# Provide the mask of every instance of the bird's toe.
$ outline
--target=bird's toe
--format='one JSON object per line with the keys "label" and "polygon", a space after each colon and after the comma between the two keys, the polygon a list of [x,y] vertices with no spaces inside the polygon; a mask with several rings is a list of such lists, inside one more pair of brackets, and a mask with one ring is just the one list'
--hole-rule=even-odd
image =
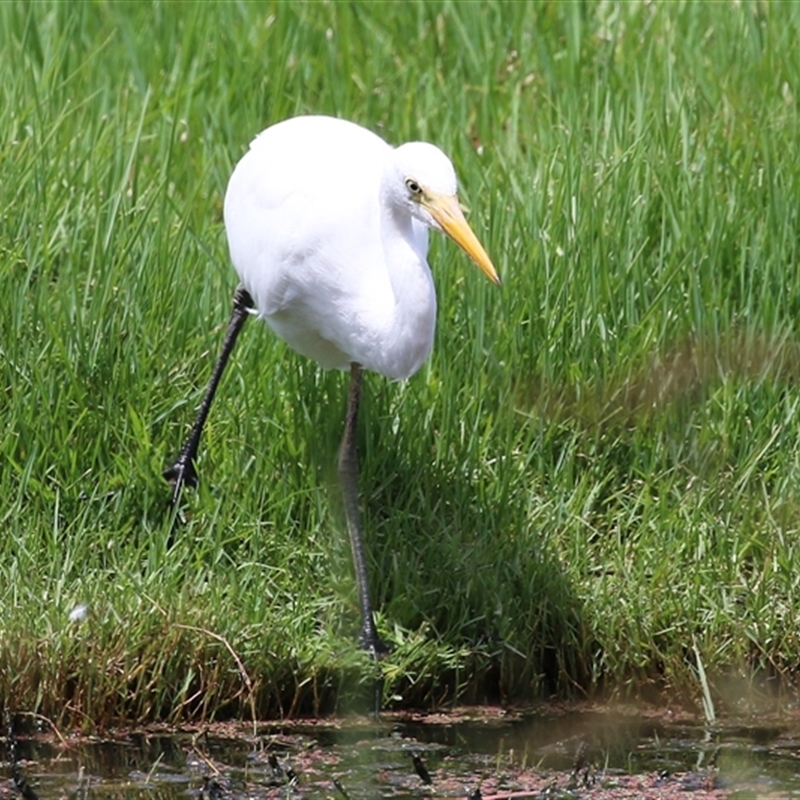
{"label": "bird's toe", "polygon": [[185,485],[191,488],[196,488],[200,482],[192,459],[188,457],[180,456],[173,465],[166,469],[162,474],[165,480],[173,486],[173,499],[177,499],[181,490]]}
{"label": "bird's toe", "polygon": [[359,648],[367,652],[374,661],[379,661],[393,651],[394,647],[383,640],[375,633],[370,634],[363,632],[359,638]]}

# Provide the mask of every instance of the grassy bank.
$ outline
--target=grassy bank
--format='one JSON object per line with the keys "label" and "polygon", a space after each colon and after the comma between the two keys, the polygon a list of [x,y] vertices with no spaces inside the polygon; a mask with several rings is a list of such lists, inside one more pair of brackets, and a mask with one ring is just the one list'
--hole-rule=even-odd
{"label": "grassy bank", "polygon": [[732,677],[791,677],[800,655],[797,554],[800,517],[800,335],[800,153],[797,145],[800,6],[791,3],[401,4],[122,4],[0,3],[0,420],[0,516],[0,704],[79,722],[344,709],[368,690],[373,668],[355,648],[356,597],[333,468],[344,408],[345,376],[319,371],[254,323],[244,333],[207,428],[199,469],[204,482],[175,522],[160,472],[182,444],[220,344],[234,283],[221,223],[221,199],[230,171],[254,134],[272,121],[308,111],[350,117],[394,141],[433,140],[454,157],[472,222],[505,279],[501,290],[487,284],[456,247],[435,238],[431,255],[441,308],[433,358],[405,385],[368,375],[361,433],[363,505],[380,626],[397,648],[383,665],[388,693],[410,703],[495,699],[653,685],[698,691],[697,654],[721,700]]}

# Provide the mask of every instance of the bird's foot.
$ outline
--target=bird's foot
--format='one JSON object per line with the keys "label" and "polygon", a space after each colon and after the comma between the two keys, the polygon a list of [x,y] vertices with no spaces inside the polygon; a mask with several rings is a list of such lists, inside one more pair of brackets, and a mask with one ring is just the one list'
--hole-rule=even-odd
{"label": "bird's foot", "polygon": [[173,465],[166,469],[162,474],[164,478],[173,488],[172,501],[173,505],[177,503],[180,497],[181,491],[184,486],[195,488],[199,485],[199,480],[192,455],[183,452],[176,460]]}
{"label": "bird's foot", "polygon": [[365,626],[362,630],[359,636],[358,643],[359,648],[365,651],[369,654],[373,661],[377,662],[393,651],[393,647],[382,640],[377,633],[373,626]]}

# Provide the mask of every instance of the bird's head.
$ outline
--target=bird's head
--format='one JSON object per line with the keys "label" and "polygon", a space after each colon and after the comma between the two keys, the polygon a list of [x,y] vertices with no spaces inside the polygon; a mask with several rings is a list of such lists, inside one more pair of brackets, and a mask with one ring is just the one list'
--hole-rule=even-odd
{"label": "bird's head", "polygon": [[441,150],[432,144],[421,142],[410,142],[402,145],[393,151],[393,162],[392,193],[394,200],[407,210],[415,218],[428,227],[446,234],[456,242],[494,283],[500,284],[500,279],[488,255],[467,222],[458,201],[456,175],[451,161]]}

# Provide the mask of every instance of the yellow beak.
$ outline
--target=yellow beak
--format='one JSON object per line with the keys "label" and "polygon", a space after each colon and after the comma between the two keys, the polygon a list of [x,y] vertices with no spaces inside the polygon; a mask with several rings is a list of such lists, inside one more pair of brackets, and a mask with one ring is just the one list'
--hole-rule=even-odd
{"label": "yellow beak", "polygon": [[490,258],[465,219],[458,202],[457,195],[450,196],[429,194],[423,197],[422,202],[447,235],[451,237],[470,257],[489,279],[499,286],[501,281]]}

